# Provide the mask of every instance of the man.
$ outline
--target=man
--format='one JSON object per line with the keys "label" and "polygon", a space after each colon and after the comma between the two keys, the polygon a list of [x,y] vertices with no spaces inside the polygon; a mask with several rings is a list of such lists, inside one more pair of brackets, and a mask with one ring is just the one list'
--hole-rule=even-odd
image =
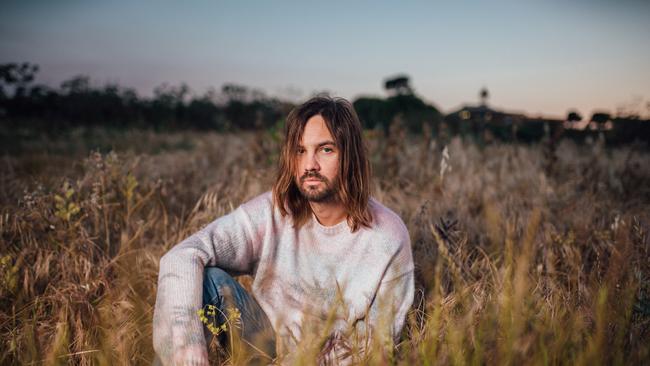
{"label": "man", "polygon": [[[321,360],[338,362],[363,353],[371,342],[385,344],[397,340],[414,295],[413,263],[408,232],[402,220],[394,213],[370,197],[370,167],[363,142],[360,122],[351,104],[343,99],[315,97],[294,109],[288,117],[277,177],[273,189],[243,204],[231,213],[216,220],[174,247],[161,259],[154,319],[154,349],[164,364],[207,364],[206,338],[202,321],[196,312],[205,305],[216,309],[218,323],[212,325],[212,331],[224,322],[232,330],[238,329],[242,338],[256,352],[271,360],[279,349],[280,362],[292,363],[291,355],[298,343],[316,329],[328,334]],[[252,295],[245,291],[228,273],[253,274]],[[358,348],[350,342],[356,338]]]}

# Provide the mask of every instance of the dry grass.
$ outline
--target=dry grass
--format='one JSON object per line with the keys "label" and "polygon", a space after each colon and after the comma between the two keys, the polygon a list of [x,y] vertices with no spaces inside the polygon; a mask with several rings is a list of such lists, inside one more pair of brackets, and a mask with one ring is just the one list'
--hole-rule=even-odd
{"label": "dry grass", "polygon": [[[441,172],[441,145],[421,137],[390,139],[369,132],[369,145],[375,173],[375,197],[400,214],[409,227],[416,261],[418,294],[401,342],[393,353],[378,348],[363,362],[377,364],[638,364],[650,362],[649,330],[650,312],[650,214],[650,153],[635,146],[606,150],[600,145],[577,146],[563,141],[555,150],[551,162],[543,146],[491,145],[484,148],[454,138],[448,145],[447,170]],[[133,133],[120,138],[134,143],[116,145],[118,153],[80,155],[78,151],[67,151],[65,155],[48,153],[45,149],[18,156],[4,156],[0,173],[0,336],[0,364],[136,364],[152,362],[151,324],[159,257],[174,244],[242,202],[270,188],[278,140],[264,133],[235,135],[199,134],[155,135]]]}

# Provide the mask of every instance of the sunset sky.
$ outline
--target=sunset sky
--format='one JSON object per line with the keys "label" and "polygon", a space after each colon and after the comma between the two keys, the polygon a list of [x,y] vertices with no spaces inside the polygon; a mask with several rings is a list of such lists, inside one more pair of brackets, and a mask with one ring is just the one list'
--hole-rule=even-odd
{"label": "sunset sky", "polygon": [[349,98],[365,95],[384,96],[383,79],[401,73],[409,75],[417,95],[448,113],[464,103],[477,103],[479,89],[486,86],[491,93],[490,104],[506,110],[561,117],[572,107],[587,115],[597,108],[614,113],[621,106],[649,115],[650,93],[650,0],[580,1],[540,0],[427,2],[401,1],[149,1],[18,1],[10,0],[0,4],[0,63],[27,61],[41,66],[37,82],[55,86],[77,74],[87,74],[98,86],[108,82],[136,88],[141,95],[151,95],[153,88],[165,82],[175,84],[186,82],[196,94],[202,94],[211,86],[219,90],[223,83],[236,83],[263,90],[270,95],[299,102],[318,90]]}

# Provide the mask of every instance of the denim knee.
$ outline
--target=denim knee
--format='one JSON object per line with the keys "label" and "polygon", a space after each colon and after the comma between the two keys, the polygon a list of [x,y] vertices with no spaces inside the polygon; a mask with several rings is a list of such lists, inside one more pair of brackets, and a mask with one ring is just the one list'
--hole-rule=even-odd
{"label": "denim knee", "polygon": [[204,303],[209,303],[217,305],[222,295],[219,291],[226,287],[232,288],[237,285],[233,277],[221,269],[216,267],[205,267],[203,281]]}

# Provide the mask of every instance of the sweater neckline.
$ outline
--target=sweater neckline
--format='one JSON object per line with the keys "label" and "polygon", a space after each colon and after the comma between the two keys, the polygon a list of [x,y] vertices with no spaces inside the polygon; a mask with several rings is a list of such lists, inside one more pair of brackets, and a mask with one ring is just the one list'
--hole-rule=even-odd
{"label": "sweater neckline", "polygon": [[342,232],[346,229],[350,230],[347,222],[347,218],[338,223],[334,225],[330,226],[325,226],[320,223],[313,212],[311,213],[312,219],[313,227],[317,229],[317,230],[326,234],[337,234]]}

